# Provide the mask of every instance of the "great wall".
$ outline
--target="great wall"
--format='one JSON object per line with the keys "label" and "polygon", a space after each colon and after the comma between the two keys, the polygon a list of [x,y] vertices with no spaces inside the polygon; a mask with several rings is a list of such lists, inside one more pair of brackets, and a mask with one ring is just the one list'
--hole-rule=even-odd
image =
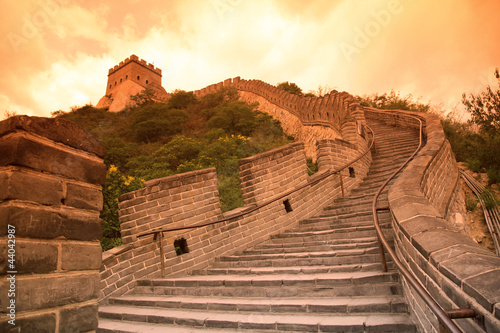
{"label": "great wall", "polygon": [[[124,244],[101,254],[99,212],[103,203],[100,191],[105,179],[104,146],[76,125],[59,119],[16,116],[0,123],[1,201],[0,205],[1,237],[7,241],[9,225],[15,227],[16,250],[15,303],[16,328],[8,324],[9,284],[1,284],[1,331],[42,332],[133,332],[147,330],[154,332],[266,332],[399,331],[442,332],[435,313],[389,260],[389,272],[382,272],[376,244],[377,235],[370,215],[360,210],[382,176],[406,158],[418,138],[419,118],[423,123],[423,146],[385,192],[383,202],[379,204],[385,233],[402,263],[444,310],[473,309],[473,317],[453,320],[463,332],[500,332],[500,259],[465,236],[455,227],[455,220],[464,210],[458,168],[438,118],[434,115],[383,111],[363,107],[349,93],[334,91],[324,97],[301,97],[284,92],[262,81],[233,78],[194,92],[198,97],[228,86],[235,87],[244,101],[259,102],[261,109],[276,117],[298,142],[239,161],[244,207],[223,214],[220,207],[215,169],[200,170],[145,182],[143,189],[120,196],[120,220]],[[307,172],[306,155],[318,160],[319,171],[310,177]],[[2,282],[10,275],[5,259],[2,268]],[[248,262],[264,263],[262,267],[246,266]],[[7,258],[8,246],[2,244],[3,258]],[[343,167],[366,152],[356,163]],[[267,251],[279,249],[281,254]]]}

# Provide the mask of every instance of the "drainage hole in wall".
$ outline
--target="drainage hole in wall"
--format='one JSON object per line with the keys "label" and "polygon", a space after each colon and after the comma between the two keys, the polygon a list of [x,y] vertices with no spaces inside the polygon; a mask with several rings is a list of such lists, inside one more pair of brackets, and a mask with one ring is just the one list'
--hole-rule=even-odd
{"label": "drainage hole in wall", "polygon": [[292,212],[293,210],[289,201],[289,199],[287,199],[283,201],[284,206],[287,213]]}
{"label": "drainage hole in wall", "polygon": [[179,239],[174,241],[174,246],[176,253],[178,256],[186,253],[189,253],[189,249],[187,243],[187,241],[183,238]]}
{"label": "drainage hole in wall", "polygon": [[351,178],[355,178],[355,172],[354,168],[350,167],[349,168],[349,175]]}

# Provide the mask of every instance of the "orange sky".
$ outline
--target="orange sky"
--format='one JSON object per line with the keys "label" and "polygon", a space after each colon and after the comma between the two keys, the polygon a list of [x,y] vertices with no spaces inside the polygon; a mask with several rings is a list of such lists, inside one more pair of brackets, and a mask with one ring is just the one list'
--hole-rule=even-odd
{"label": "orange sky", "polygon": [[247,79],[260,79],[272,84],[284,81],[296,82],[306,92],[325,85],[354,95],[387,92],[392,89],[421,98],[422,102],[443,103],[449,110],[460,103],[462,92],[480,92],[487,84],[495,85],[493,73],[495,67],[500,67],[500,0],[312,0],[203,0],[116,0],[108,1],[86,0],[29,0],[13,1],[1,0],[0,41],[0,120],[6,110],[29,115],[50,116],[50,112],[88,103],[96,104],[104,94],[108,69],[133,53],[163,69],[163,85],[168,92],[176,89],[193,90],[237,76]]}

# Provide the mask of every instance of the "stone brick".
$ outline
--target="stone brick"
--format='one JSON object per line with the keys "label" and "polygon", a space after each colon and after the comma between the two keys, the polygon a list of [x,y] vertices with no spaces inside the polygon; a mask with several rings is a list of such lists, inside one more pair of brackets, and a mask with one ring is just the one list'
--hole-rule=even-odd
{"label": "stone brick", "polygon": [[86,305],[72,308],[62,309],[60,313],[59,328],[59,333],[85,332],[92,331],[96,330],[98,325],[98,305],[97,304],[93,305]]}
{"label": "stone brick", "polygon": [[60,205],[63,198],[63,189],[61,180],[18,170],[13,170],[11,171],[4,171],[0,172],[0,187],[2,190],[0,193],[0,200],[22,200],[35,202],[44,205]]}
{"label": "stone brick", "polygon": [[434,252],[449,247],[459,244],[467,244],[465,245],[475,244],[471,239],[459,233],[446,230],[430,230],[432,231],[427,231],[414,236],[412,242],[419,252],[423,254],[426,259],[429,259],[430,255]]}
{"label": "stone brick", "polygon": [[463,280],[463,290],[468,294],[475,298],[479,303],[489,311],[493,313],[495,304],[500,302],[500,295],[498,291],[500,290],[500,279],[498,278],[500,274],[500,268],[498,268]]}
{"label": "stone brick", "polygon": [[27,138],[20,134],[15,134],[0,139],[0,166],[13,165],[25,167],[32,169],[66,177],[93,184],[104,185],[106,173],[106,167],[101,160],[90,158],[76,151],[72,153],[54,146]]}
{"label": "stone brick", "polygon": [[87,240],[91,241],[100,240],[102,236],[102,229],[98,212],[92,213],[84,213],[77,211],[62,208],[54,209],[47,207],[18,203],[5,203],[0,205],[0,236],[6,236],[7,224],[15,225],[16,229],[16,237],[44,238],[51,239],[59,237],[74,240]]}
{"label": "stone brick", "polygon": [[102,211],[103,202],[103,198],[101,190],[94,187],[90,187],[69,183],[67,185],[67,189],[65,201],[64,200],[65,205],[70,206],[77,208],[93,210],[98,211]]}
{"label": "stone brick", "polygon": [[[15,268],[18,274],[28,274],[32,273],[36,274],[47,273],[57,270],[58,254],[57,245],[22,241],[17,239],[15,244],[16,256]],[[0,253],[2,253],[2,257],[0,262],[1,266],[0,274],[4,274],[9,270],[6,259],[7,258],[7,244],[2,244],[0,247]]]}
{"label": "stone brick", "polygon": [[441,262],[439,269],[443,274],[460,286],[463,280],[476,275],[480,273],[489,271],[496,268],[500,267],[500,258],[496,256],[492,255],[468,254],[463,254],[463,255]]}
{"label": "stone brick", "polygon": [[17,131],[23,131],[35,134],[46,138],[52,141],[66,145],[76,149],[88,152],[104,158],[105,154],[105,149],[104,145],[83,129],[78,125],[65,119],[40,117],[31,117],[22,115],[9,118],[0,123],[0,136]]}
{"label": "stone brick", "polygon": [[100,243],[96,242],[93,244],[72,244],[71,242],[67,242],[62,244],[61,265],[61,270],[97,270],[101,267],[102,249]]}
{"label": "stone brick", "polygon": [[[410,238],[415,235],[422,232],[434,229],[439,229],[437,228],[451,230],[453,229],[445,220],[437,218],[422,216],[416,216],[411,218],[400,224],[401,229],[408,238]],[[391,203],[392,206],[392,200]]]}
{"label": "stone brick", "polygon": [[[56,307],[69,304],[87,301],[93,299],[97,299],[99,292],[99,275],[97,271],[94,273],[90,273],[73,275],[63,274],[43,276],[31,276],[16,280],[16,285],[18,292],[16,299],[17,311],[28,311]],[[0,302],[2,309],[8,301],[6,289],[3,289],[7,287],[5,284],[0,287]]]}
{"label": "stone brick", "polygon": [[[52,333],[56,332],[56,313],[48,313],[46,314],[33,314],[19,318],[16,317],[15,326],[10,324],[2,318],[2,320],[0,323],[0,332],[10,333],[19,332],[48,333]],[[2,317],[4,316],[2,313]]]}

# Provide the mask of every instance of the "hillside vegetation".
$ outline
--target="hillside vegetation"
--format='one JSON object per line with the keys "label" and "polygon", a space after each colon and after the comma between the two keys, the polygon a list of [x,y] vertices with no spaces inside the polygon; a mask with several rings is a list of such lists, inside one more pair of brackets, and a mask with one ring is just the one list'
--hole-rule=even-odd
{"label": "hillside vegetation", "polygon": [[223,211],[227,211],[243,205],[239,183],[238,160],[253,155],[278,147],[294,140],[286,136],[281,127],[280,123],[267,114],[257,111],[257,104],[250,104],[240,101],[237,89],[230,88],[198,98],[192,92],[176,91],[166,103],[153,102],[148,90],[134,96],[138,106],[115,113],[89,105],[73,109],[69,112],[54,112],[53,116],[70,120],[78,124],[91,133],[105,145],[107,150],[105,161],[108,170],[105,185],[103,189],[104,204],[101,216],[103,223],[103,233],[102,248],[106,250],[121,244],[120,229],[118,218],[118,197],[122,194],[141,188],[143,181],[204,168],[215,167],[218,175],[220,199]]}
{"label": "hillside vegetation", "polygon": [[403,97],[393,91],[381,95],[377,94],[368,96],[358,97],[362,105],[384,109],[396,109],[435,113],[439,116],[446,136],[450,143],[455,156],[458,162],[464,162],[472,172],[486,172],[489,184],[500,183],[500,74],[498,69],[494,72],[499,84],[499,89],[495,90],[488,85],[485,91],[477,95],[463,93],[462,101],[466,111],[472,116],[469,122],[463,122],[453,113],[445,114],[441,107],[415,101],[411,95]]}

